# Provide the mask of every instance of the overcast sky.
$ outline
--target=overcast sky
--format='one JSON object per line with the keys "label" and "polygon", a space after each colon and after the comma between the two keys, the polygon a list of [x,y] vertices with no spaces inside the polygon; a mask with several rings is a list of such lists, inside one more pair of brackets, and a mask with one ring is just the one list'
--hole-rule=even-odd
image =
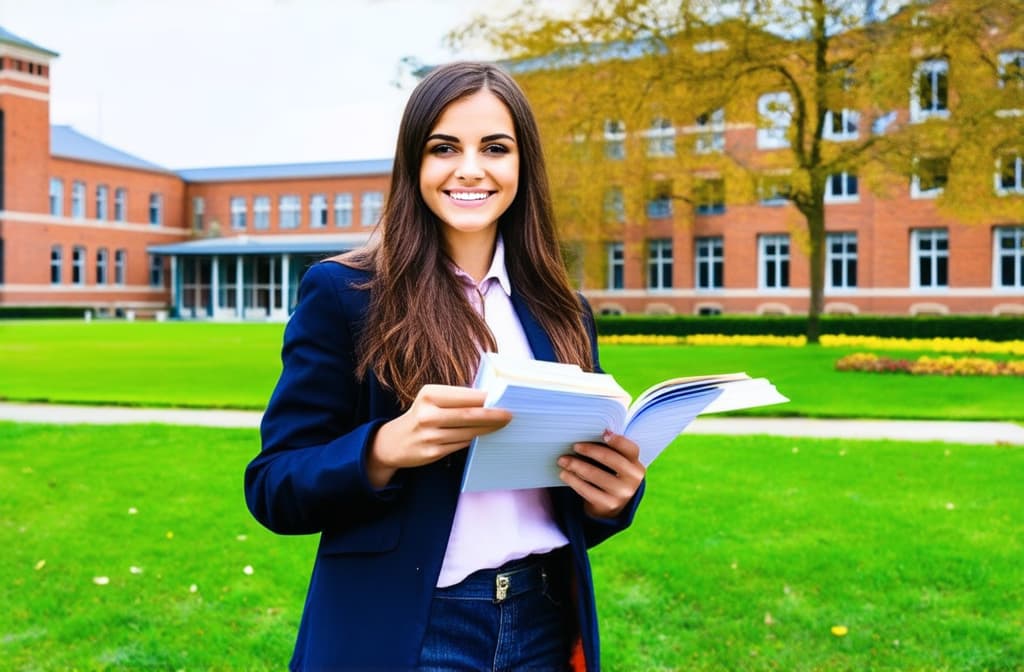
{"label": "overcast sky", "polygon": [[0,27],[61,55],[51,63],[51,123],[68,125],[117,148],[171,169],[216,166],[384,158],[392,156],[401,112],[410,90],[392,85],[404,55],[434,64],[460,57],[487,57],[485,52],[454,54],[443,45],[445,33],[469,20],[481,8],[504,14],[513,0],[491,0],[486,4],[463,0],[0,0]]}

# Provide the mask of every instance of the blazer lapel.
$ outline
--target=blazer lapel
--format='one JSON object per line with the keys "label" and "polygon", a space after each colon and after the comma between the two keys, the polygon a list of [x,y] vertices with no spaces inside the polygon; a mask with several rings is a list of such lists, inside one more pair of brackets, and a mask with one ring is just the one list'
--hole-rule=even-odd
{"label": "blazer lapel", "polygon": [[535,359],[549,361],[556,361],[555,354],[550,339],[530,312],[521,296],[513,290],[511,297],[513,305],[522,326]]}

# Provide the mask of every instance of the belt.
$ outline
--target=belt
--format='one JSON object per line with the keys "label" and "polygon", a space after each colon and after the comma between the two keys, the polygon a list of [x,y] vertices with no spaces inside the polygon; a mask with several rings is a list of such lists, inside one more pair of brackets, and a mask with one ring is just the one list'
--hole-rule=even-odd
{"label": "belt", "polygon": [[487,600],[500,603],[508,599],[528,592],[545,590],[558,569],[555,563],[557,551],[540,555],[533,555],[507,563],[498,568],[481,570],[473,573],[461,582],[452,586],[438,589],[435,593],[435,597]]}

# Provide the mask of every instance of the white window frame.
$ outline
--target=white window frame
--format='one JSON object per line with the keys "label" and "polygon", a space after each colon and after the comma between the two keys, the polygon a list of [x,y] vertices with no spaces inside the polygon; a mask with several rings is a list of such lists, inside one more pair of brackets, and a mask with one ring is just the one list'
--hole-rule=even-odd
{"label": "white window frame", "polygon": [[[831,232],[826,234],[825,287],[831,290],[852,290],[857,288],[858,262],[858,241],[856,232]],[[838,279],[833,271],[833,267],[837,262],[841,268]],[[840,246],[838,250],[833,249],[836,245]]]}
{"label": "white window frame", "polygon": [[82,286],[86,284],[86,276],[87,252],[85,246],[74,246],[72,250],[72,267],[71,284],[78,286]]}
{"label": "white window frame", "polygon": [[[912,175],[911,182],[911,198],[916,199],[925,199],[936,198],[944,191],[944,187],[938,186],[924,190],[921,185],[921,176],[916,172]],[[934,157],[933,160],[941,160],[941,157]],[[920,160],[915,159],[915,168]],[[948,180],[948,162],[947,167],[946,179]]]}
{"label": "white window frame", "polygon": [[621,241],[608,242],[606,247],[607,253],[607,266],[606,289],[614,291],[625,289],[625,268],[624,243]]}
{"label": "white window frame", "polygon": [[652,188],[652,197],[647,201],[646,214],[649,219],[669,218],[673,215],[672,187],[669,181],[663,180],[655,183]]}
{"label": "white window frame", "polygon": [[384,200],[383,192],[379,191],[371,191],[362,193],[361,200],[361,226],[372,226],[376,225],[382,213]]}
{"label": "white window frame", "polygon": [[696,120],[697,133],[694,148],[695,153],[700,154],[721,153],[725,148],[725,138],[726,124],[724,108],[717,108],[709,114],[703,115]]}
{"label": "white window frame", "polygon": [[325,228],[328,224],[328,204],[326,194],[319,193],[310,195],[310,228]]}
{"label": "white window frame", "polygon": [[164,263],[161,255],[151,254],[149,257],[149,287],[164,287]]}
{"label": "white window frame", "polygon": [[676,135],[676,130],[670,119],[663,117],[658,117],[653,120],[650,128],[645,133],[647,141],[647,156],[652,158],[665,157],[674,157],[676,153],[675,139]]}
{"label": "white window frame", "polygon": [[[996,164],[996,170],[994,178],[995,192],[1001,196],[1024,194],[1024,153],[1006,153],[998,158]],[[1012,173],[1013,184],[1008,187],[1003,184],[1004,166],[1008,157],[1011,164],[1009,172]]]}
{"label": "white window frame", "polygon": [[[720,236],[696,237],[694,247],[695,263],[694,288],[699,291],[716,291],[724,288],[724,238]],[[707,282],[702,282],[702,270],[706,272]]]}
{"label": "white window frame", "polygon": [[106,221],[108,219],[109,211],[109,188],[106,184],[101,184],[96,186],[96,220]]}
{"label": "white window frame", "polygon": [[302,202],[300,196],[292,194],[284,194],[279,197],[279,206],[278,208],[279,224],[278,228],[282,230],[289,230],[298,229],[301,225],[301,216]]}
{"label": "white window frame", "polygon": [[63,283],[63,247],[60,245],[51,245],[51,252],[50,266],[51,270],[51,284],[58,285]]}
{"label": "white window frame", "polygon": [[127,268],[127,251],[122,248],[115,250],[114,265],[114,284],[119,286],[125,284]]}
{"label": "white window frame", "polygon": [[64,183],[61,178],[51,177],[49,188],[49,211],[51,215],[60,217],[64,216]]}
{"label": "white window frame", "polygon": [[[726,213],[726,190],[724,177],[719,176],[715,177],[699,178],[696,182],[695,187],[694,214],[700,216],[718,215]],[[721,183],[720,189],[716,188],[712,190],[711,183]],[[720,197],[720,201],[710,202],[710,196]],[[708,202],[704,202],[705,197],[709,198]]]}
{"label": "white window frame", "polygon": [[107,248],[102,247],[97,249],[96,258],[96,285],[102,285],[109,284],[109,254]]}
{"label": "white window frame", "polygon": [[122,187],[115,188],[114,197],[114,221],[125,222],[127,219],[127,190]]}
{"label": "white window frame", "polygon": [[247,197],[241,196],[232,196],[229,201],[229,213],[232,230],[245,230],[247,226],[248,212],[248,201]]}
{"label": "white window frame", "polygon": [[763,94],[758,98],[757,111],[760,119],[757,131],[757,149],[770,149],[787,148],[791,145],[787,135],[792,121],[793,103],[791,94],[787,91],[777,91]]}
{"label": "white window frame", "polygon": [[[928,59],[920,63],[915,70],[910,93],[910,121],[916,123],[932,118],[948,118],[950,114],[949,105],[949,64],[947,59]],[[922,107],[920,91],[922,75],[927,75],[929,79],[930,101],[928,107]],[[945,100],[940,100],[940,87],[937,80],[941,76],[946,79]]]}
{"label": "white window frame", "polygon": [[[931,291],[949,289],[949,241],[948,230],[944,228],[927,228],[925,229],[912,229],[910,250],[911,254],[911,288],[915,290],[924,290]],[[930,261],[932,280],[931,284],[922,284],[921,279],[921,262]],[[944,271],[945,277],[945,284],[938,284],[939,271]]]}
{"label": "white window frame", "polygon": [[86,216],[86,190],[84,181],[75,180],[72,185],[71,200],[71,217],[77,219],[84,219]]}
{"label": "white window frame", "polygon": [[256,196],[253,200],[253,224],[254,230],[264,230],[269,229],[270,225],[271,211],[271,198],[268,196]]}
{"label": "white window frame", "polygon": [[198,196],[192,198],[193,229],[196,231],[202,231],[204,228],[205,198]]}
{"label": "white window frame", "polygon": [[[826,181],[826,186],[824,198],[826,203],[854,203],[859,201],[859,182],[858,177],[855,173],[842,172],[829,175]],[[839,190],[835,190],[838,182]]]}
{"label": "white window frame", "polygon": [[[762,290],[784,290],[789,288],[791,284],[790,270],[791,260],[791,251],[790,236],[786,234],[763,234],[758,236],[758,287]],[[774,277],[774,282],[769,284],[770,277]]]}
{"label": "white window frame", "polygon": [[[828,110],[825,115],[823,133],[822,138],[838,142],[857,140],[859,136],[860,113],[854,110],[843,109],[838,111]],[[840,127],[839,131],[834,130],[836,125]]]}
{"label": "white window frame", "polygon": [[149,209],[148,220],[150,225],[155,226],[161,226],[163,223],[163,205],[162,194],[158,192],[151,192],[149,199]]}
{"label": "white window frame", "polygon": [[[993,261],[992,278],[993,288],[997,290],[1010,290],[1018,292],[1024,288],[1024,225],[1016,226],[993,227]],[[1009,259],[1013,265],[1013,279],[1011,284],[1004,284],[1002,276],[1002,263],[1004,259]],[[1002,244],[1004,240],[1009,243],[1005,248]]]}
{"label": "white window frame", "polygon": [[605,158],[613,160],[623,160],[626,156],[625,142],[627,135],[626,127],[624,121],[617,119],[606,119],[603,128],[604,150]]}
{"label": "white window frame", "polygon": [[352,194],[348,192],[335,194],[334,203],[335,226],[339,227],[351,227],[353,223],[353,201]]}
{"label": "white window frame", "polygon": [[668,238],[648,239],[647,284],[647,289],[652,291],[667,290],[672,289],[673,259],[672,239]]}
{"label": "white window frame", "polygon": [[782,188],[791,189],[789,178],[791,174],[789,171],[777,173],[767,173],[760,176],[758,183],[758,197],[760,205],[771,206],[781,206],[788,203],[789,199],[782,194]]}

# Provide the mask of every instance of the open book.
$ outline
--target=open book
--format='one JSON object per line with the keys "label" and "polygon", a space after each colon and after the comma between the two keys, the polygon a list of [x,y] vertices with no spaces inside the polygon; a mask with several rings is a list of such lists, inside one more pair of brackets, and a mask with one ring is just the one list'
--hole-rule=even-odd
{"label": "open book", "polygon": [[572,453],[573,442],[601,442],[605,428],[629,437],[640,446],[640,460],[647,466],[700,414],[729,411],[789,401],[764,378],[753,379],[742,373],[671,379],[650,387],[630,403],[630,395],[608,374],[583,372],[578,366],[518,358],[485,352],[473,387],[488,391],[484,406],[508,409],[514,417],[503,429],[476,438],[470,446],[462,486],[464,492],[561,486],[557,457]]}

